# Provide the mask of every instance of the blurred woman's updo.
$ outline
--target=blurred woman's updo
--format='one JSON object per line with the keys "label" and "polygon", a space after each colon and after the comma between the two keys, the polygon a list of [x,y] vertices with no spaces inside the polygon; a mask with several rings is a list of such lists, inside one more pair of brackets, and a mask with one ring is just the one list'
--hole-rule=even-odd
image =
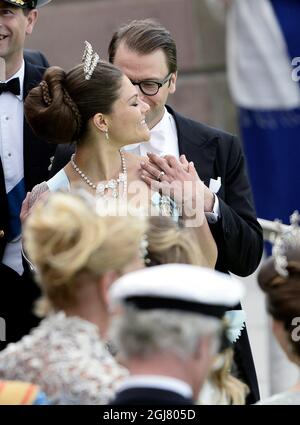
{"label": "blurred woman's updo", "polygon": [[170,217],[164,216],[154,216],[149,218],[149,229],[147,233],[148,245],[148,251],[146,261],[146,266],[152,266],[171,263],[180,263],[207,266],[203,253],[197,241],[193,232],[189,228],[179,227],[177,223]]}
{"label": "blurred woman's updo", "polygon": [[[293,319],[300,316],[300,228],[294,230],[293,237],[289,234],[283,235],[281,242],[282,254],[278,253],[269,258],[262,266],[258,275],[258,281],[260,288],[266,293],[267,308],[272,317],[276,320],[282,322],[287,333],[289,344],[296,356],[300,357],[300,345],[299,341],[294,341],[292,337],[295,326]],[[280,268],[284,273],[280,274]],[[279,264],[285,264],[284,266]]]}
{"label": "blurred woman's updo", "polygon": [[142,238],[146,230],[146,223],[144,218],[128,215],[107,215],[99,216],[93,204],[77,194],[56,192],[51,194],[46,202],[38,202],[34,207],[32,212],[26,221],[24,229],[24,241],[26,252],[36,268],[36,277],[42,288],[43,293],[54,308],[60,309],[72,304],[75,299],[76,290],[81,286],[94,281],[107,271],[114,271],[119,272],[137,257],[139,251]]}
{"label": "blurred woman's updo", "polygon": [[57,144],[68,143],[75,141],[80,142],[81,137],[86,133],[88,120],[97,113],[108,114],[112,112],[114,102],[118,99],[123,75],[121,71],[113,65],[103,61],[99,61],[90,79],[85,79],[84,68],[83,64],[78,65],[67,73],[62,69],[58,67],[51,67],[46,70],[42,81],[38,86],[31,90],[26,98],[24,106],[26,118],[29,124],[38,137],[46,141]]}

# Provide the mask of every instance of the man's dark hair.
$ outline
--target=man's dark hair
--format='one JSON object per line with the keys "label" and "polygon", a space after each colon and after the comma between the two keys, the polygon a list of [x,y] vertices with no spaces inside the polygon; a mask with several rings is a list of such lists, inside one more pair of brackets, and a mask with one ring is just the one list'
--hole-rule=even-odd
{"label": "man's dark hair", "polygon": [[122,26],[114,33],[108,48],[109,60],[112,64],[114,61],[117,49],[121,42],[124,42],[128,48],[142,55],[146,55],[160,49],[164,52],[169,70],[170,74],[177,71],[177,51],[175,42],[169,31],[155,20],[149,19],[143,20],[135,20],[127,24]]}

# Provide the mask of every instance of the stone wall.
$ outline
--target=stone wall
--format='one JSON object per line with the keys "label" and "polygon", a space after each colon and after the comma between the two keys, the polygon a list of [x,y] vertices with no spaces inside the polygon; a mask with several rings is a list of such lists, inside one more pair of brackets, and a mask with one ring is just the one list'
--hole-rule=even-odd
{"label": "stone wall", "polygon": [[51,64],[59,65],[67,69],[81,60],[84,40],[89,40],[103,57],[107,59],[107,47],[113,31],[122,23],[135,19],[152,17],[157,19],[171,31],[176,41],[178,48],[179,75],[177,92],[170,99],[169,104],[187,116],[224,129],[228,131],[235,131],[235,110],[230,100],[226,83],[224,49],[225,38],[224,25],[211,16],[204,0],[71,0],[53,0],[51,4],[40,9],[40,16],[34,32],[27,40],[27,47],[39,49],[46,54]]}

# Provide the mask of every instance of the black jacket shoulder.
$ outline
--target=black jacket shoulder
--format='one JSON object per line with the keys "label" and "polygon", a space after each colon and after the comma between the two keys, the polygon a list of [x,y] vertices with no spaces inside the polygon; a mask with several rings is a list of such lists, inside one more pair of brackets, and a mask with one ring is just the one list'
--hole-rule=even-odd
{"label": "black jacket shoulder", "polygon": [[29,62],[33,64],[33,65],[37,65],[46,68],[48,68],[50,65],[45,55],[41,52],[37,50],[24,49],[24,59]]}

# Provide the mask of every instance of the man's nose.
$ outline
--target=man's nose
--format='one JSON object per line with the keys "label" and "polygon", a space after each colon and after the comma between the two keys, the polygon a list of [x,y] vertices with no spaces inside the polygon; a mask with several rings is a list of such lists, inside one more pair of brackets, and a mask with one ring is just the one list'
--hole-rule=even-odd
{"label": "man's nose", "polygon": [[146,114],[150,109],[150,107],[147,102],[146,102],[142,96],[139,96],[139,97],[141,108],[142,113]]}
{"label": "man's nose", "polygon": [[141,99],[144,103],[147,96],[142,92],[142,91],[138,85],[136,85],[136,86],[138,90],[138,94],[140,99]]}

